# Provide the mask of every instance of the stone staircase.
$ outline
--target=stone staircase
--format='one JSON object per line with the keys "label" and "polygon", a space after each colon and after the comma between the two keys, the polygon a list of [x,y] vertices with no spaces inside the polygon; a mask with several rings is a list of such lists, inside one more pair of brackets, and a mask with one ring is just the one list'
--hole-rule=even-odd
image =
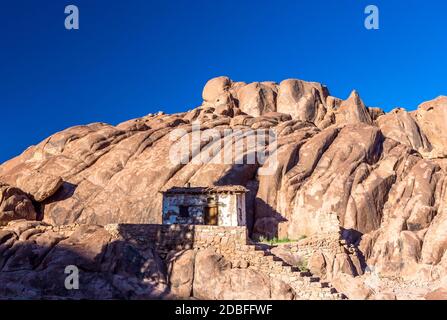
{"label": "stone staircase", "polygon": [[[113,234],[118,233],[121,237],[146,245],[154,245],[161,258],[165,259],[169,252],[194,249],[199,250],[211,248],[231,262],[233,268],[253,268],[266,274],[272,278],[280,280],[291,286],[296,293],[296,300],[342,300],[347,298],[340,293],[327,282],[321,281],[320,277],[315,277],[309,272],[301,272],[297,267],[289,265],[279,257],[272,254],[269,247],[249,240],[246,227],[228,227],[201,225],[148,225],[122,224],[108,226],[108,231]],[[332,238],[329,243],[337,243]]]}
{"label": "stone staircase", "polygon": [[343,300],[348,298],[344,294],[340,293],[327,282],[323,281],[318,277],[314,276],[309,272],[302,272],[296,267],[290,265],[280,258],[271,253],[265,246],[257,244],[249,244],[245,246],[246,259],[250,262],[250,265],[267,274],[272,278],[280,280],[291,286],[296,293],[296,300]]}

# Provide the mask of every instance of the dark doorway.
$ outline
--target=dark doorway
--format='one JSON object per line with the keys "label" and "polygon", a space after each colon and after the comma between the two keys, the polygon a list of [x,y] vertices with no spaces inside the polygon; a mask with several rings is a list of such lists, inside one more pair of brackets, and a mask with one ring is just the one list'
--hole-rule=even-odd
{"label": "dark doorway", "polygon": [[211,206],[209,207],[205,207],[205,224],[208,225],[218,225],[218,210],[217,206]]}
{"label": "dark doorway", "polygon": [[189,216],[189,207],[187,206],[180,205],[179,208],[179,216],[182,218],[188,218]]}

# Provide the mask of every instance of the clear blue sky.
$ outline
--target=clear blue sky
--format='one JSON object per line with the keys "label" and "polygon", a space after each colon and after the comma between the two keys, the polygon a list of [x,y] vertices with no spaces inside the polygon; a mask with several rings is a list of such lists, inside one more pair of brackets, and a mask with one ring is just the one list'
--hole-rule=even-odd
{"label": "clear blue sky", "polygon": [[[75,125],[101,121],[113,124],[160,110],[171,113],[189,109],[201,104],[201,91],[206,79],[224,74],[241,81],[283,80],[289,77],[325,83],[335,97],[346,98],[352,89],[357,89],[367,105],[380,107],[389,110],[397,106],[413,109],[421,102],[447,93],[447,28],[446,24],[447,2],[443,0],[311,0],[269,0],[181,0],[162,1],[138,0],[38,0],[2,0],[0,6],[0,108],[0,162],[19,154],[27,147],[62,129]],[[67,31],[64,27],[64,7],[73,3],[80,8],[80,31]],[[370,3],[380,8],[380,31],[369,31],[364,28],[364,8]]]}

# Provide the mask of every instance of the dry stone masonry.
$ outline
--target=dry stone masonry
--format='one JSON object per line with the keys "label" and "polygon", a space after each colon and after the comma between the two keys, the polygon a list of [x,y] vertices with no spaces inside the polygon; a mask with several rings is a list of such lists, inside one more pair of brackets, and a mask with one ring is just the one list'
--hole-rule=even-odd
{"label": "dry stone masonry", "polygon": [[134,240],[143,243],[153,243],[162,258],[166,258],[174,253],[189,250],[200,250],[211,249],[225,258],[234,268],[245,269],[249,268],[263,273],[290,286],[294,290],[296,299],[345,299],[344,295],[340,293],[327,282],[321,281],[319,277],[313,276],[309,271],[301,272],[298,267],[292,266],[279,257],[274,255],[262,245],[252,243],[249,238],[245,227],[225,227],[201,225],[139,225],[120,224],[106,226],[107,230],[113,234],[118,235],[130,241]]}
{"label": "dry stone masonry", "polygon": [[160,225],[156,224],[148,225],[126,224],[117,224],[115,225],[107,225],[105,228],[110,232],[126,239],[149,244],[154,244],[158,252],[164,257],[171,251],[179,251],[191,249],[205,249],[211,247],[215,248],[220,253],[226,253],[230,254],[234,253],[248,243],[247,227],[226,227],[202,225],[182,225],[178,224],[170,225]]}

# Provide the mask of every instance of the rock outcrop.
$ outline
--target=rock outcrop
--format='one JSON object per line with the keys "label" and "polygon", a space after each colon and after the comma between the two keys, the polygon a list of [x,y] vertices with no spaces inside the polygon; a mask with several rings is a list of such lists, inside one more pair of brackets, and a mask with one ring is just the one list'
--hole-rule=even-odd
{"label": "rock outcrop", "polygon": [[249,268],[242,269],[236,268],[232,268],[230,263],[223,257],[212,250],[208,249],[199,251],[189,250],[178,253],[170,261],[170,282],[172,285],[172,293],[179,297],[185,298],[194,297],[199,299],[212,300],[238,300],[242,299],[259,300],[273,299],[282,300],[292,300],[295,294],[293,290],[283,282],[269,277],[268,274]]}
{"label": "rock outcrop", "polygon": [[[399,108],[385,114],[381,109],[367,107],[355,90],[346,101],[331,96],[327,88],[321,84],[289,79],[280,83],[266,82],[252,83],[234,82],[226,76],[209,80],[204,89],[202,105],[188,112],[168,115],[162,113],[152,114],[116,125],[97,123],[68,128],[27,149],[24,153],[0,166],[0,224],[16,219],[41,220],[47,224],[61,227],[69,224],[106,225],[110,223],[161,223],[161,199],[159,190],[170,186],[240,184],[248,188],[247,203],[250,231],[254,238],[260,236],[298,239],[303,236],[340,232],[343,239],[360,251],[365,265],[372,265],[386,275],[433,281],[445,274],[447,257],[447,161],[447,137],[444,129],[447,122],[447,97],[442,97],[422,104],[412,113]],[[275,148],[269,142],[255,150],[246,148],[231,156],[231,160],[246,159],[258,149],[266,153],[266,161],[221,162],[228,147],[234,147],[244,134],[255,130],[276,134]],[[189,146],[196,132],[206,134],[183,161],[170,161],[174,149],[183,143]],[[234,297],[227,292],[216,287],[216,291],[199,293],[210,297]],[[179,282],[180,292],[190,291],[191,281]],[[241,276],[221,269],[225,279],[235,279]],[[191,271],[174,269],[174,274],[185,276]],[[268,297],[260,291],[253,293],[253,297]],[[262,282],[256,275],[244,275]],[[202,159],[217,160],[203,163]]]}
{"label": "rock outcrop", "polygon": [[[40,222],[28,222],[20,220],[0,229],[0,295],[0,299],[153,299],[166,297],[168,290],[164,265],[152,247],[143,248],[131,243],[115,238],[101,226],[71,225],[56,227]],[[69,282],[67,287],[67,277],[74,271],[69,266],[76,266],[80,281],[73,287],[74,283]]]}
{"label": "rock outcrop", "polygon": [[6,224],[11,221],[16,220],[24,219],[29,220],[36,220],[37,216],[36,211],[32,203],[31,199],[29,199],[28,195],[21,190],[15,187],[4,185],[0,183],[0,226]]}
{"label": "rock outcrop", "polygon": [[447,121],[447,96],[442,96],[430,101],[426,102],[420,105],[414,115],[422,131],[427,137],[433,147],[433,152],[431,157],[443,158],[447,157],[447,145],[446,147],[447,135],[445,128]]}

